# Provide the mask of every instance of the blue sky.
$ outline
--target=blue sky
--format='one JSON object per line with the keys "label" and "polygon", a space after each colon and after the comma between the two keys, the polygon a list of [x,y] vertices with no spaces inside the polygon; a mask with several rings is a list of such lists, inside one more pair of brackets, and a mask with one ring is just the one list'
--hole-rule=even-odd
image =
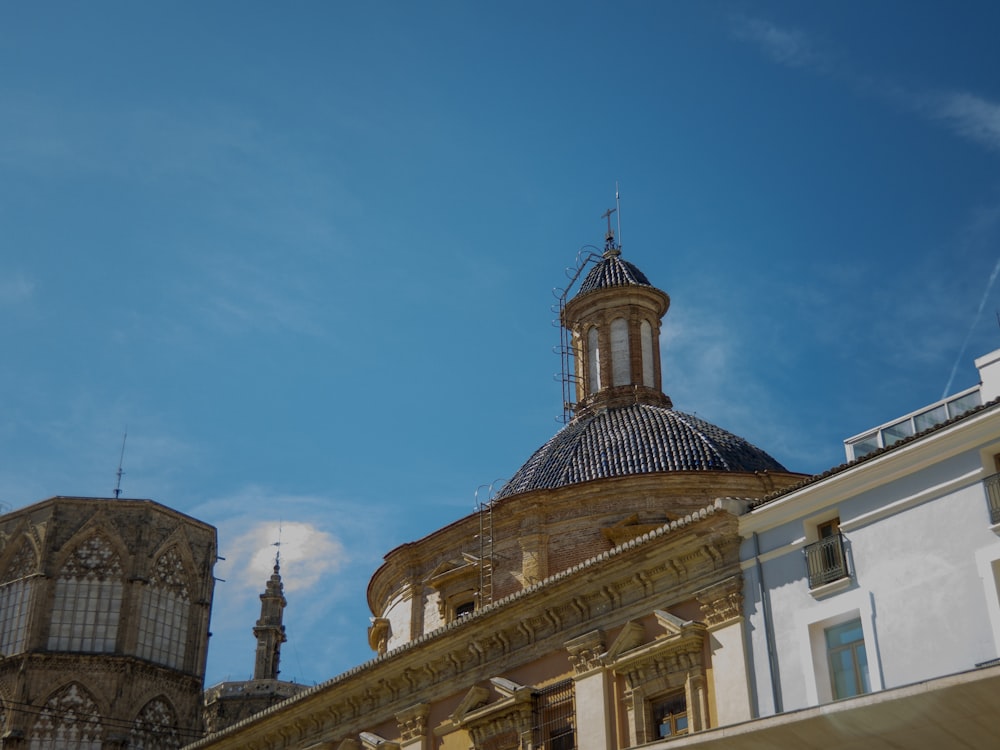
{"label": "blue sky", "polygon": [[620,182],[623,253],[672,297],[662,343],[666,391],[677,406],[748,438],[793,470],[817,473],[843,461],[842,439],[978,382],[972,359],[999,346],[1000,180],[1000,6],[990,2],[298,3],[7,3],[0,12],[0,502],[15,508],[55,495],[110,496],[126,427],[123,496],[155,499],[218,526],[221,549],[207,681],[250,677],[254,645],[251,631],[281,522],[288,633],[282,678],[320,682],[367,659],[365,586],[384,553],[472,511],[476,487],[507,477],[557,429],[561,402],[551,296],[582,246],[603,242],[603,214]]}

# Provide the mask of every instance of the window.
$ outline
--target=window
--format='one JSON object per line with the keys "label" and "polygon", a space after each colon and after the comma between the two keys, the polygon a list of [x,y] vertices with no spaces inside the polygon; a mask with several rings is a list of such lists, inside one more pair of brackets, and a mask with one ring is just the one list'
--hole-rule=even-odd
{"label": "window", "polygon": [[0,584],[0,654],[7,656],[22,652],[26,646],[28,613],[30,609],[33,587],[33,580],[30,576],[36,571],[37,565],[35,553],[29,542],[24,541],[12,559]]}
{"label": "window", "polygon": [[142,590],[137,649],[140,657],[174,668],[183,668],[187,639],[190,602],[187,586],[187,576],[180,556],[175,548],[171,547],[168,551],[159,557],[152,572],[149,583]]}
{"label": "window", "polygon": [[820,539],[827,539],[839,533],[840,522],[838,517],[822,523],[817,526],[817,532]]}
{"label": "window", "polygon": [[686,700],[684,693],[678,693],[663,699],[653,701],[651,707],[653,725],[659,738],[664,738],[688,734],[688,720]]}
{"label": "window", "polygon": [[601,388],[600,371],[600,362],[599,335],[597,327],[592,327],[588,329],[587,338],[587,393],[595,393]]}
{"label": "window", "polygon": [[458,619],[473,614],[475,611],[475,601],[469,601],[458,605],[455,608],[455,618]]}
{"label": "window", "polygon": [[867,659],[861,620],[859,618],[825,629],[825,636],[832,691],[834,699],[841,699],[869,693],[870,689]]}
{"label": "window", "polygon": [[610,331],[611,337],[612,373],[612,382],[613,386],[629,385],[631,381],[631,371],[628,323],[624,318],[617,318],[611,322]]}
{"label": "window", "polygon": [[804,550],[806,556],[809,585],[811,589],[848,577],[842,534],[840,533],[839,518],[834,518],[819,524],[815,529],[819,540],[806,546]]}
{"label": "window", "polygon": [[175,713],[168,702],[163,698],[156,698],[148,703],[137,716],[130,731],[128,748],[138,750],[174,750],[181,747],[181,741],[177,729],[177,719]]}
{"label": "window", "polygon": [[115,652],[122,599],[122,567],[119,557],[107,539],[96,533],[76,548],[63,565],[56,582],[48,646],[49,650],[106,653]]}
{"label": "window", "polygon": [[652,329],[650,323],[646,320],[642,320],[640,326],[640,335],[642,359],[642,369],[643,385],[647,387],[655,387],[654,376],[653,346]]}
{"label": "window", "polygon": [[72,683],[54,694],[46,703],[33,725],[28,746],[29,750],[60,750],[64,748],[72,748],[76,750],[99,750],[102,746],[102,727],[96,704],[86,690],[76,683]]}
{"label": "window", "polygon": [[536,691],[534,695],[534,736],[542,740],[541,750],[575,750],[574,703],[574,685],[572,680],[566,680]]}

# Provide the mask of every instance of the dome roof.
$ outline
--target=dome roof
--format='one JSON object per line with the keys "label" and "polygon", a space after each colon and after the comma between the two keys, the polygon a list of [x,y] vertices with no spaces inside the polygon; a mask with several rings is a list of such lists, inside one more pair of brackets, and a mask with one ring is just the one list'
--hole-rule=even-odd
{"label": "dome roof", "polygon": [[652,286],[646,276],[633,264],[622,259],[619,251],[614,250],[605,253],[604,257],[590,270],[579,288],[578,295],[601,289],[636,285],[643,286]]}
{"label": "dome roof", "polygon": [[785,468],[768,454],[740,437],[691,415],[661,406],[640,403],[627,406],[586,413],[571,421],[533,455],[498,493],[498,497],[506,497],[538,489],[554,489],[591,480],[673,471],[720,471],[737,472],[772,471],[785,472]]}

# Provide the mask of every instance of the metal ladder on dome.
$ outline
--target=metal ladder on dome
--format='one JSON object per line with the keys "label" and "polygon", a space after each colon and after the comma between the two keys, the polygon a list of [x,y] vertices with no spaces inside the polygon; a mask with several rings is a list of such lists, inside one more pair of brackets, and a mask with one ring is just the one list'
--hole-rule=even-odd
{"label": "metal ladder on dome", "polygon": [[[482,608],[487,606],[493,602],[494,543],[493,522],[493,502],[495,498],[495,485],[501,480],[496,480],[489,485],[481,485],[476,491],[476,505],[479,517],[479,566],[478,607]],[[485,502],[479,500],[479,492],[484,488],[488,488],[488,494]]]}

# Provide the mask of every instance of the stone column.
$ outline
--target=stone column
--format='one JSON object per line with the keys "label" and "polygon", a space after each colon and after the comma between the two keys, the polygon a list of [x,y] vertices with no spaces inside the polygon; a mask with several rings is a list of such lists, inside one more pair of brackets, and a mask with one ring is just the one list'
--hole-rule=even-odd
{"label": "stone column", "polygon": [[577,750],[605,750],[612,745],[614,720],[613,699],[609,676],[602,657],[605,652],[604,635],[602,631],[596,630],[565,643],[574,667],[574,686],[576,713],[575,737]]}
{"label": "stone column", "polygon": [[721,726],[746,721],[752,718],[748,667],[743,633],[744,621],[742,614],[742,576],[735,575],[696,593],[710,637],[716,714],[716,725]]}

